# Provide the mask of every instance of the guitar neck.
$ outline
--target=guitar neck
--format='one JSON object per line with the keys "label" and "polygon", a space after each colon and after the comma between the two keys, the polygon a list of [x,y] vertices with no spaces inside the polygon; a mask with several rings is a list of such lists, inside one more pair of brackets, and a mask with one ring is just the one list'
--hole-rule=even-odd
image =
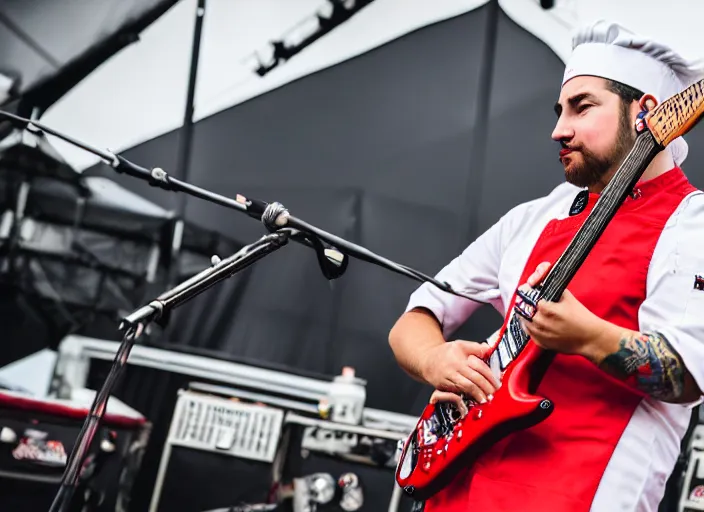
{"label": "guitar neck", "polygon": [[553,267],[545,280],[540,293],[541,298],[555,302],[559,300],[562,294],[620,206],[631,191],[655,155],[663,149],[657,142],[649,131],[645,131],[638,136],[632,149],[619,170],[603,191],[596,204],[568,247]]}

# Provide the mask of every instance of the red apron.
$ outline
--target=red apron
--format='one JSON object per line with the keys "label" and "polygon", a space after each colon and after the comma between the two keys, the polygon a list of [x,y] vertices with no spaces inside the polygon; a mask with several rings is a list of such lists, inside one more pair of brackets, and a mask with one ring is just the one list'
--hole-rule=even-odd
{"label": "red apron", "polygon": [[[643,394],[611,377],[581,356],[558,354],[539,386],[538,394],[554,401],[554,411],[546,420],[531,428],[511,434],[486,452],[472,468],[460,473],[450,485],[426,503],[425,512],[517,512],[585,512],[589,510],[607,464]],[[695,190],[678,167],[638,186],[641,197],[626,199],[568,287],[577,299],[599,317],[628,329],[639,330],[638,310],[646,295],[646,280],[651,257],[665,224],[687,194]],[[519,282],[524,283],[540,262],[555,262],[577,232],[596,202],[598,194],[590,194],[587,207],[579,214],[548,223],[533,249]]]}

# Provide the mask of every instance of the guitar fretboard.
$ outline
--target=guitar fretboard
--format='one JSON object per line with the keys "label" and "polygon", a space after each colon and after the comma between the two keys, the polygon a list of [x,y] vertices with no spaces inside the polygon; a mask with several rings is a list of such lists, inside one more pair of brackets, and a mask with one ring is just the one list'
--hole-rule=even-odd
{"label": "guitar fretboard", "polygon": [[[638,136],[632,149],[613,178],[604,189],[597,202],[585,221],[559,259],[553,266],[534,298],[536,302],[542,298],[554,302],[559,300],[567,286],[578,270],[616,212],[656,154],[663,148],[656,143],[651,133],[647,131]],[[499,376],[518,355],[527,344],[528,338],[520,325],[517,315],[512,310],[507,326],[490,359],[490,365],[495,375]]]}

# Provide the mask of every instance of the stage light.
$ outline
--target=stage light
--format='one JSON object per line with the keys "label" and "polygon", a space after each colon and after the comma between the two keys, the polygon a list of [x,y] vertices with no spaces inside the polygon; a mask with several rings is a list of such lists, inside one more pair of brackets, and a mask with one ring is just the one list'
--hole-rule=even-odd
{"label": "stage light", "polygon": [[256,72],[259,76],[263,76],[277,65],[277,59],[275,55],[275,50],[274,46],[270,44],[254,52],[243,61],[249,68]]}
{"label": "stage light", "polygon": [[317,509],[317,505],[326,504],[332,501],[336,493],[336,483],[333,477],[327,473],[316,473],[293,479],[293,511],[312,512]]}
{"label": "stage light", "polygon": [[316,12],[316,14],[319,18],[328,19],[332,16],[334,9],[334,4],[326,1]]}
{"label": "stage light", "polygon": [[356,0],[332,0],[333,4],[338,4],[345,8],[345,9],[350,10],[354,9],[356,5]]}
{"label": "stage light", "polygon": [[342,509],[347,512],[354,512],[360,509],[364,503],[364,497],[359,478],[356,474],[349,472],[342,475],[338,478],[338,485],[342,492],[342,496],[339,504]]}
{"label": "stage light", "polygon": [[290,29],[278,40],[270,44],[272,59],[267,61],[260,58],[251,58],[245,59],[253,62],[252,68],[259,76],[263,76],[282,63],[288,60],[313,43],[348,20],[363,8],[375,0],[329,0],[310,15],[301,21]]}
{"label": "stage light", "polygon": [[335,482],[332,476],[326,473],[318,473],[311,475],[307,478],[309,487],[310,496],[312,501],[319,504],[327,504],[335,497]]}
{"label": "stage light", "polygon": [[300,45],[319,31],[321,27],[321,20],[317,14],[306,18],[291,28],[283,34],[282,39],[285,46],[290,47],[296,47]]}

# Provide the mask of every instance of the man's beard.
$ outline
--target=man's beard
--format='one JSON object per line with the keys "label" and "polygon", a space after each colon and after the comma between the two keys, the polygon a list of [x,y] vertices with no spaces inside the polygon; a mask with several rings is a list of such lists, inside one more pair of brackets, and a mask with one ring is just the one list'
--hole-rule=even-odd
{"label": "man's beard", "polygon": [[616,142],[609,154],[603,157],[599,157],[586,148],[578,148],[584,160],[578,164],[574,163],[570,170],[565,170],[566,181],[580,188],[589,187],[601,181],[607,173],[623,160],[631,149],[635,141],[636,135],[628,120],[628,107],[622,102],[619,120],[619,127]]}

